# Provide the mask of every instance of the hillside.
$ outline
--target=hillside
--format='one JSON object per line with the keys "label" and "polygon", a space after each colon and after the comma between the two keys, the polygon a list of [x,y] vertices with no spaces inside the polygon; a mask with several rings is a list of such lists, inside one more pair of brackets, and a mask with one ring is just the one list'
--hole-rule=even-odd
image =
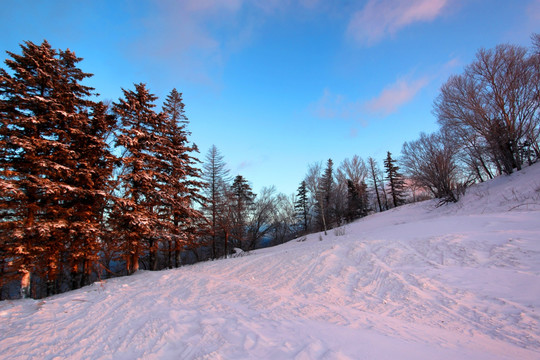
{"label": "hillside", "polygon": [[365,218],[338,231],[331,230],[327,236],[316,234],[277,247],[259,250],[244,257],[204,263],[161,272],[139,272],[132,276],[104,281],[72,292],[41,300],[0,301],[0,359],[380,359],[540,359],[540,163],[518,173],[472,187],[459,203],[436,208],[435,200],[405,206]]}

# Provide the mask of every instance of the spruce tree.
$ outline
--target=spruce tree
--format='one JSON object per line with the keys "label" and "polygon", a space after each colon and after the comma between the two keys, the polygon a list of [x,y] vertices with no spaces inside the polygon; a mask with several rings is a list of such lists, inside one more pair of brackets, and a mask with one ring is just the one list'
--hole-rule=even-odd
{"label": "spruce tree", "polygon": [[396,164],[396,160],[392,158],[391,153],[387,151],[387,156],[384,162],[385,169],[386,173],[386,177],[390,186],[390,194],[393,200],[394,208],[404,203],[404,181],[403,177],[399,171],[399,168]]}
{"label": "spruce tree", "polygon": [[302,232],[307,234],[308,227],[309,205],[307,186],[305,181],[302,181],[297,191],[297,198],[294,205],[297,218],[298,216],[301,220]]}
{"label": "spruce tree", "polygon": [[[110,161],[111,157],[103,136],[113,126],[113,122],[92,112],[97,106],[88,99],[94,89],[80,84],[83,80],[91,76],[78,68],[76,64],[82,60],[69,50],[54,50],[46,40],[40,46],[28,41],[21,45],[22,55],[7,52],[12,59],[5,60],[10,72],[0,68],[0,111],[1,115],[0,136],[0,196],[2,200],[0,224],[3,260],[11,276],[3,276],[2,281],[20,277],[24,295],[28,295],[31,273],[47,283],[47,295],[59,292],[60,277],[71,272],[88,275],[98,258],[101,225],[99,211],[104,201],[108,178],[111,170]],[[82,284],[88,281],[78,280],[75,284]],[[97,159],[102,161],[95,167]]]}
{"label": "spruce tree", "polygon": [[157,133],[161,138],[155,150],[157,156],[160,160],[158,164],[158,170],[161,176],[158,181],[161,192],[162,201],[160,218],[167,226],[163,228],[164,238],[169,244],[168,267],[179,267],[180,253],[182,249],[192,249],[198,246],[197,242],[200,236],[200,230],[205,227],[206,223],[202,212],[194,208],[198,205],[202,205],[206,200],[201,193],[204,184],[201,180],[202,172],[196,165],[201,161],[193,154],[198,152],[197,145],[189,143],[185,126],[187,119],[184,113],[184,105],[180,95],[173,89],[174,105],[177,109],[176,113],[167,112],[167,102],[164,108],[164,120]]}
{"label": "spruce tree", "polygon": [[161,204],[160,183],[164,183],[159,168],[160,160],[156,155],[155,149],[160,145],[159,128],[165,120],[165,116],[158,114],[154,111],[156,97],[147,90],[145,84],[135,84],[135,90],[123,90],[124,98],[120,98],[118,102],[113,104],[114,110],[121,122],[121,128],[117,140],[117,144],[126,150],[122,160],[123,171],[119,177],[122,192],[121,197],[115,205],[114,223],[119,243],[119,250],[126,263],[126,270],[129,275],[139,269],[139,258],[147,252],[150,254],[150,267],[154,266],[158,248],[161,230],[163,223],[160,219],[156,210]]}
{"label": "spruce tree", "polygon": [[170,120],[175,122],[186,134],[186,135],[190,135],[186,128],[189,123],[189,121],[185,113],[185,104],[183,103],[182,94],[177,91],[174,87],[169,94],[164,102],[162,110]]}
{"label": "spruce tree", "polygon": [[[123,170],[119,178],[121,184],[122,196],[115,209],[115,218],[120,250],[126,262],[126,271],[130,274],[138,269],[140,257],[147,256],[149,269],[158,270],[160,250],[168,246],[165,263],[169,266],[178,266],[180,253],[183,249],[193,247],[199,235],[198,228],[202,226],[203,214],[194,208],[196,203],[201,203],[205,200],[200,193],[201,186],[200,171],[195,165],[199,160],[190,153],[197,151],[196,146],[189,144],[186,133],[176,119],[165,112],[155,113],[154,108],[157,97],[149,92],[144,84],[135,84],[135,90],[123,90],[125,97],[113,106],[121,121],[122,127],[116,143],[125,149],[125,154],[122,159]],[[172,251],[175,259],[171,259]]]}

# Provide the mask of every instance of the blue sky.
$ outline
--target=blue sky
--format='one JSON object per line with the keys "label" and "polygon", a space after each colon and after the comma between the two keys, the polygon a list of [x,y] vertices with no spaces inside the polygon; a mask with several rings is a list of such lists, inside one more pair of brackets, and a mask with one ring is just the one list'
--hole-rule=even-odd
{"label": "blue sky", "polygon": [[292,194],[305,175],[309,164],[331,158],[336,165],[356,154],[365,159],[370,156],[381,162],[387,150],[398,156],[403,143],[417,138],[421,131],[432,132],[438,128],[431,109],[440,87],[452,73],[460,73],[481,47],[490,48],[503,42],[529,46],[531,33],[540,31],[540,0],[378,0],[350,1],[294,0],[103,0],[82,1],[6,0],[0,15],[0,50],[19,53],[19,44],[26,40],[39,43],[46,38],[54,48],[70,49],[85,60],[79,66],[95,76],[87,81],[106,99],[117,101],[123,88],[132,89],[134,83],[144,82],[162,101],[173,87],[183,93],[193,141],[199,146],[201,161],[213,143],[222,152],[233,175],[241,174],[251,182],[256,192],[264,186],[275,185],[280,192]]}

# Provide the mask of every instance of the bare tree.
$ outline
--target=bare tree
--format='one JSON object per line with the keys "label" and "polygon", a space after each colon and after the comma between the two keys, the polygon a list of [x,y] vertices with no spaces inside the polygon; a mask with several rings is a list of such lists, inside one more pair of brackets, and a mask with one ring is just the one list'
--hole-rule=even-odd
{"label": "bare tree", "polygon": [[230,180],[229,171],[226,167],[223,157],[215,145],[212,145],[206,156],[206,160],[203,167],[203,179],[206,184],[204,189],[207,200],[205,211],[209,220],[212,254],[214,258],[218,257],[218,236],[220,232],[219,228],[225,226],[227,229],[226,223],[228,220],[227,196],[227,192]]}
{"label": "bare tree", "polygon": [[272,244],[280,244],[292,238],[297,235],[297,230],[296,226],[297,218],[297,212],[295,206],[297,200],[294,194],[289,197],[283,194],[278,194],[276,198],[275,209],[273,215],[273,222],[274,224],[272,232]]}
{"label": "bare tree", "polygon": [[260,193],[256,196],[248,223],[248,231],[247,242],[245,246],[246,250],[251,250],[255,248],[258,242],[273,231],[273,229],[276,224],[273,219],[273,215],[276,211],[277,205],[276,190],[274,186],[263,188]]}
{"label": "bare tree", "polygon": [[[370,177],[371,175],[371,181],[373,182],[373,186],[375,190],[379,211],[381,212],[383,211],[379,189],[380,183],[382,182],[380,174],[380,170],[377,165],[375,161],[372,157],[368,158]],[[382,185],[382,186],[384,190],[384,185]]]}
{"label": "bare tree", "polygon": [[441,199],[446,202],[455,202],[458,198],[455,192],[459,174],[459,170],[456,159],[458,147],[454,141],[451,141],[439,132],[428,135],[421,133],[419,139],[414,141],[403,143],[401,162],[406,172],[415,184],[428,188],[436,198]]}
{"label": "bare tree", "polygon": [[354,184],[359,184],[365,181],[365,180],[368,175],[368,170],[364,161],[358,155],[354,155],[352,159],[346,158],[341,164],[337,171],[337,178],[338,182],[345,182],[350,179]]}
{"label": "bare tree", "polygon": [[534,57],[529,56],[526,48],[512,45],[500,45],[491,50],[480,49],[476,56],[476,60],[467,67],[462,75],[454,75],[441,87],[441,93],[434,103],[434,112],[442,126],[451,129],[465,129],[454,133],[459,134],[475,133],[482,137],[499,172],[512,173],[514,168],[521,169],[520,147],[527,141],[538,147],[538,129],[540,120],[539,113],[540,105],[538,87],[538,71],[535,67]]}
{"label": "bare tree", "polygon": [[314,208],[318,198],[321,176],[322,177],[322,162],[316,162],[308,165],[308,171],[304,180],[306,184],[307,189],[309,193],[309,208],[312,209]]}
{"label": "bare tree", "polygon": [[359,217],[366,215],[368,207],[367,200],[367,189],[365,181],[368,174],[368,170],[364,161],[358,155],[354,155],[352,159],[347,158],[341,163],[336,175],[337,183],[336,189],[337,215],[338,219],[345,217],[349,222]]}

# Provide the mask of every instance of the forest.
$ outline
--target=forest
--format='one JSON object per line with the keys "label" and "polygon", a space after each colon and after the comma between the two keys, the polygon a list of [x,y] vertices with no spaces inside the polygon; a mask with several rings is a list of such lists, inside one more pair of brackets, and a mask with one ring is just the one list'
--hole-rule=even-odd
{"label": "forest", "polygon": [[540,34],[532,34],[530,48],[509,44],[478,50],[474,61],[444,83],[433,104],[433,113],[439,125],[438,131],[404,143],[400,155],[388,153],[382,165],[371,157],[351,156],[337,165],[330,159],[308,165],[308,171],[293,195],[280,194],[274,187],[264,188],[256,195],[249,180],[240,175],[231,175],[224,157],[215,145],[202,158],[196,145],[190,142],[189,124],[181,91],[172,89],[161,105],[145,83],[136,83],[132,89],[122,89],[123,97],[112,103],[100,101],[96,90],[83,84],[92,75],[77,67],[82,59],[70,50],[55,49],[45,40],[40,45],[27,41],[20,45],[21,54],[7,52],[6,68],[0,68],[0,299],[25,297],[40,298],[79,288],[101,279],[132,274],[140,269],[151,270],[169,269],[196,262],[236,256],[254,249],[279,244],[321,231],[320,240],[329,231],[373,213],[385,211],[404,204],[432,198],[439,199],[439,205],[458,201],[470,185],[520,170],[540,159]]}

